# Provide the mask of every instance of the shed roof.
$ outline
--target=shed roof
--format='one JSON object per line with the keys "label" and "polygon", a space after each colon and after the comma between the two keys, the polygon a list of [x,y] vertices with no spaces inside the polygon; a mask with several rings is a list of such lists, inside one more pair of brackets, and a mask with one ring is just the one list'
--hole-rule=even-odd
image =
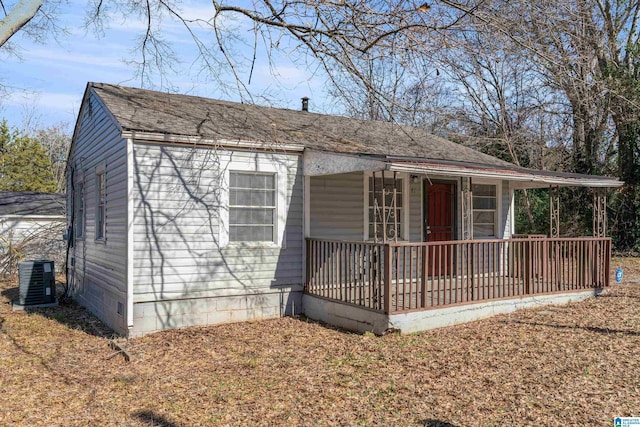
{"label": "shed roof", "polygon": [[[541,181],[558,184],[577,185],[591,186],[592,176],[521,168],[497,158],[429,133],[422,129],[390,122],[360,120],[338,116],[224,101],[194,96],[168,93],[101,83],[89,83],[88,87],[96,93],[113,115],[124,132],[140,133],[178,137],[191,140],[204,139],[222,144],[247,142],[263,144],[272,149],[291,147],[342,154],[372,156],[387,156],[446,164],[450,162],[497,171],[510,171],[504,178],[508,179],[515,172],[538,177]],[[622,183],[614,178],[598,177],[599,186],[618,186]]]}
{"label": "shed roof", "polygon": [[65,216],[65,194],[53,193],[25,192],[0,191],[0,216]]}

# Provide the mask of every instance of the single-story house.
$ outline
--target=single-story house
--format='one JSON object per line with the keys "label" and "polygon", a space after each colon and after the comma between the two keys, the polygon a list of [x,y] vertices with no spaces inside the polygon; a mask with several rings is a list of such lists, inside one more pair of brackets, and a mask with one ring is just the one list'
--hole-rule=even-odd
{"label": "single-story house", "polygon": [[[525,169],[409,126],[273,108],[89,82],[83,98],[67,162],[68,218],[73,244],[68,261],[71,291],[75,298],[121,335],[134,336],[175,327],[261,319],[300,313],[353,330],[380,332],[393,328],[408,332],[468,320],[534,303],[559,302],[583,296],[608,285],[611,242],[606,236],[606,188],[622,185],[614,178]],[[558,187],[581,186],[594,188],[594,237],[561,238],[558,229]],[[551,228],[549,236],[518,236],[514,229],[514,190],[547,187],[551,193]]]}
{"label": "single-story house", "polygon": [[65,230],[66,218],[65,212],[66,194],[31,192],[0,191],[0,246],[2,253],[2,258],[0,262],[0,272],[13,274],[17,272],[17,264],[19,260],[34,259],[47,259],[55,261],[56,268],[60,272],[65,259],[65,245],[62,237]]}

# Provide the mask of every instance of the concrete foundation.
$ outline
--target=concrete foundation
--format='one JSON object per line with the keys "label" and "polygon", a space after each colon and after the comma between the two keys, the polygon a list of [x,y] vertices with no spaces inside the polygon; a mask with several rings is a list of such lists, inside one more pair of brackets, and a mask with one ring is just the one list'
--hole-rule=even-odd
{"label": "concrete foundation", "polygon": [[302,314],[302,291],[292,291],[288,290],[275,290],[274,292],[233,296],[224,296],[204,298],[178,299],[150,302],[134,303],[134,324],[128,335],[134,337],[169,329],[200,325],[208,325],[275,318],[290,315]]}
{"label": "concrete foundation", "polygon": [[381,334],[388,330],[393,329],[405,334],[464,323],[489,317],[499,314],[509,313],[519,309],[530,308],[547,305],[558,305],[570,302],[583,300],[597,293],[593,290],[587,291],[539,295],[526,297],[495,300],[457,305],[441,308],[436,308],[389,315],[382,313],[305,294],[302,300],[306,316],[312,319],[317,320],[349,330],[362,333],[368,331],[377,334]]}
{"label": "concrete foundation", "polygon": [[338,302],[313,296],[305,293],[302,300],[305,315],[309,318],[348,330],[362,333],[367,332],[372,332],[376,334],[383,334],[389,327],[389,320],[387,315],[383,313],[348,304]]}

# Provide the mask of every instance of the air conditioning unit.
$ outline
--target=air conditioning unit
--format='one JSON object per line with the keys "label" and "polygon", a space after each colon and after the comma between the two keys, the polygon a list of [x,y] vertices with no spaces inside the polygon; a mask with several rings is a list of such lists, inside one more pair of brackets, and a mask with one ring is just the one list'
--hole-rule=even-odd
{"label": "air conditioning unit", "polygon": [[19,262],[18,266],[19,270],[19,304],[24,306],[40,304],[47,304],[56,302],[55,281],[55,275],[54,262],[49,260],[32,260],[30,261]]}

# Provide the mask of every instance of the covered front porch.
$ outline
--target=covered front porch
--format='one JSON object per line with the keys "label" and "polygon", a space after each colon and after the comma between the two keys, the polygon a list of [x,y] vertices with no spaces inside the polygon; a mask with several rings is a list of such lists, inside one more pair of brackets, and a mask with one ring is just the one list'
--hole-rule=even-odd
{"label": "covered front porch", "polygon": [[[606,188],[618,186],[618,181],[610,178],[541,173],[533,176],[530,170],[483,170],[470,165],[430,163],[401,159],[337,156],[322,154],[305,161],[306,250],[305,255],[305,311],[308,316],[354,330],[381,333],[388,328],[409,332],[457,323],[512,310],[528,304],[557,303],[592,295],[609,285],[611,241],[606,235]],[[592,187],[594,204],[593,237],[559,237],[559,186],[576,185]],[[548,235],[517,235],[514,229],[514,191],[547,186],[550,192],[550,231]]]}

